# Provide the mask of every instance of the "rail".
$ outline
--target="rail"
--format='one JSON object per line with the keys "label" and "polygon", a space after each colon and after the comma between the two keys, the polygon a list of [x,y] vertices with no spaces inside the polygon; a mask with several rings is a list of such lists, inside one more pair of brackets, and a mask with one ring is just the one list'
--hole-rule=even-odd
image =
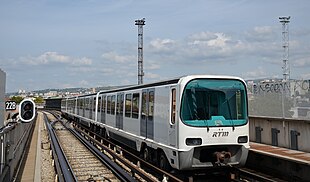
{"label": "rail", "polygon": [[247,181],[256,181],[273,182],[279,182],[279,179],[272,179],[272,177],[271,176],[267,176],[264,174],[259,174],[255,171],[251,171],[247,169],[235,168],[231,169],[236,176],[236,178],[231,180],[234,181],[238,181],[236,182]]}
{"label": "rail", "polygon": [[[142,165],[146,167],[151,169],[154,174],[155,172],[157,176],[162,176],[162,179],[169,179],[169,181],[174,182],[179,182],[184,181],[167,172],[155,166],[150,163],[145,161],[134,154],[125,149],[118,146],[106,139],[96,133],[93,132],[89,130],[84,128],[85,132],[87,130],[88,134],[83,131],[83,130],[76,127],[75,129],[80,132],[84,134],[90,141],[99,146],[102,148],[116,159],[127,165],[127,167],[131,169],[132,173],[136,173],[137,174],[143,178],[148,181],[152,181],[154,180],[152,177],[139,167],[136,167]],[[126,160],[121,156],[130,156],[128,157],[132,159],[132,163]],[[102,140],[108,144],[106,145],[102,144],[101,142],[95,139],[96,138],[100,138],[98,139]],[[116,150],[119,150],[117,151],[123,155],[119,155],[109,148],[112,148]],[[137,165],[132,164],[137,162]]]}
{"label": "rail", "polygon": [[53,157],[55,161],[55,163],[56,171],[58,175],[58,179],[60,182],[65,181],[77,181],[77,179],[74,174],[70,165],[60,145],[54,130],[45,113],[44,114],[44,118],[48,131],[51,142],[51,146]]}
{"label": "rail", "polygon": [[[77,132],[70,128],[64,125],[64,127],[74,135],[83,145],[87,148],[105,165],[112,171],[114,175],[122,181],[123,181],[133,182],[137,180],[132,176],[127,173],[123,168],[118,165],[105,155],[97,148],[94,146],[82,136]],[[62,122],[58,116],[53,112],[48,112],[51,113],[56,118],[58,122]]]}

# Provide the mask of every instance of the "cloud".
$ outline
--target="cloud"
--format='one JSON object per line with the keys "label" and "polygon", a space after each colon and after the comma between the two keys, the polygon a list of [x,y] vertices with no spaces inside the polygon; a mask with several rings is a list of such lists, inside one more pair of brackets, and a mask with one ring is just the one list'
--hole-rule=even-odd
{"label": "cloud", "polygon": [[19,58],[20,62],[26,65],[38,66],[39,65],[47,65],[55,63],[64,64],[75,66],[91,65],[92,64],[92,60],[91,59],[86,57],[76,58],[64,55],[62,55],[56,52],[46,52],[36,57],[31,56],[25,57],[21,57]]}
{"label": "cloud", "polygon": [[247,72],[242,75],[245,79],[255,79],[262,78],[266,78],[268,75],[262,67],[258,67],[256,70],[250,71]]}
{"label": "cloud", "polygon": [[144,66],[145,64],[145,69],[150,70],[156,70],[161,68],[161,67],[160,63],[155,62],[151,60],[150,60],[146,62],[145,62]]}
{"label": "cloud", "polygon": [[132,61],[137,60],[137,57],[132,55],[120,55],[115,52],[107,52],[102,55],[102,58],[106,59],[106,60],[118,63],[125,63],[134,62]]}
{"label": "cloud", "polygon": [[176,42],[174,40],[170,39],[161,39],[157,38],[152,40],[151,41],[149,44],[149,48],[153,51],[168,51],[173,50],[173,49],[175,46]]}
{"label": "cloud", "polygon": [[80,80],[78,84],[82,86],[83,87],[89,87],[90,85],[88,81],[86,80],[81,80],[81,82]]}
{"label": "cloud", "polygon": [[308,57],[305,57],[295,60],[292,61],[293,64],[291,64],[295,67],[299,68],[310,67],[310,58]]}
{"label": "cloud", "polygon": [[150,73],[147,73],[145,74],[145,78],[150,79],[155,79],[160,78],[160,75],[152,73],[148,72]]}
{"label": "cloud", "polygon": [[188,43],[191,45],[204,45],[210,47],[219,48],[223,48],[223,50],[226,46],[228,41],[232,39],[223,33],[222,33],[202,32],[200,33],[191,35],[189,38],[191,41]]}
{"label": "cloud", "polygon": [[245,39],[250,42],[264,42],[268,41],[270,42],[274,41],[280,36],[279,31],[279,29],[275,27],[269,26],[262,26],[258,27],[254,27],[254,29],[250,30],[245,32]]}
{"label": "cloud", "polygon": [[217,34],[216,36],[213,32],[206,31],[208,32],[202,32],[190,35],[189,38],[191,40],[195,40],[193,41],[197,40],[206,41],[213,40],[217,38]]}

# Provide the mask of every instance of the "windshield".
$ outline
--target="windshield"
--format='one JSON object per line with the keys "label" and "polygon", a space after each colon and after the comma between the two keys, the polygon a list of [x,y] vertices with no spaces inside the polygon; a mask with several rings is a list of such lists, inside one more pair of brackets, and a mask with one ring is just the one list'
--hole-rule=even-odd
{"label": "windshield", "polygon": [[247,107],[246,90],[245,85],[241,81],[237,80],[226,80],[204,79],[196,79],[189,82],[186,86],[183,93],[181,108],[181,119],[185,124],[193,126],[233,126],[244,125],[247,121]]}

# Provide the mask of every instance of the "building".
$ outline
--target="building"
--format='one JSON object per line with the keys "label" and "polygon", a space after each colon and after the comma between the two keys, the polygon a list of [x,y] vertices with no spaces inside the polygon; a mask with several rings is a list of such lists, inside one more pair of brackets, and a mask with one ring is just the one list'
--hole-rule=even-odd
{"label": "building", "polygon": [[0,127],[1,129],[4,125],[5,116],[4,116],[5,100],[5,92],[6,80],[6,76],[5,72],[0,69],[0,102],[1,106],[0,113]]}

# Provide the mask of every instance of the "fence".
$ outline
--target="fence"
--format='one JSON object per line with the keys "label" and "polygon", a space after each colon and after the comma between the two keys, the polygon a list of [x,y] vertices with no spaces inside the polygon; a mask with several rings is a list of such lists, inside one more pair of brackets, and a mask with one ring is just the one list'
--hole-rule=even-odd
{"label": "fence", "polygon": [[265,116],[269,117],[292,118],[297,119],[310,120],[310,80],[291,80],[287,81],[277,80],[262,80],[260,81],[248,81],[249,114],[252,116]]}

